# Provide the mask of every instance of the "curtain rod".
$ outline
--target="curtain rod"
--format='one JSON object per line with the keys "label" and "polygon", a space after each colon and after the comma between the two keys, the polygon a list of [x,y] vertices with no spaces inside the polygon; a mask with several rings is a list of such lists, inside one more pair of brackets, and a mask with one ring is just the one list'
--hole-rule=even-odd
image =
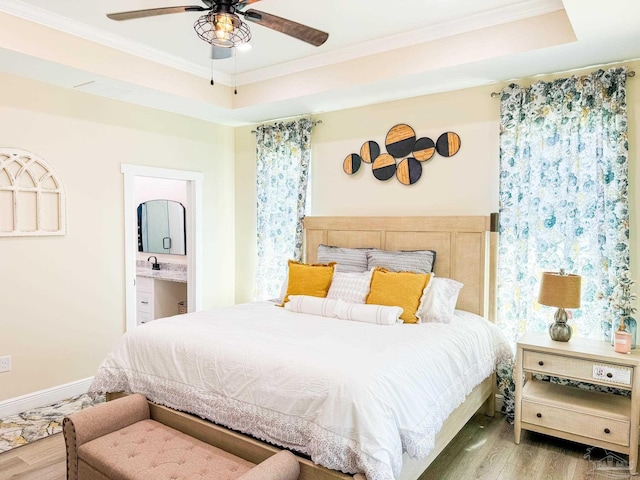
{"label": "curtain rod", "polygon": [[[321,121],[323,120],[318,120],[316,121],[312,121],[312,126],[316,126],[316,125],[324,123]],[[252,135],[253,134],[255,134],[258,132],[255,130],[251,130]]]}
{"label": "curtain rod", "polygon": [[[630,78],[635,77],[636,74],[635,71],[630,71],[626,74],[627,78]],[[491,92],[490,96],[492,97],[490,98],[495,98],[500,96],[500,92]]]}

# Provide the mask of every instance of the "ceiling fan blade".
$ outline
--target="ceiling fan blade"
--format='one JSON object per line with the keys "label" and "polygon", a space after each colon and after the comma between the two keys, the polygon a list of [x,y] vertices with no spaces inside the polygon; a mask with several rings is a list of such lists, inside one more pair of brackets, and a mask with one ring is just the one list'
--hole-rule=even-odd
{"label": "ceiling fan blade", "polygon": [[160,15],[179,13],[193,11],[207,11],[210,9],[200,6],[181,6],[177,7],[169,7],[149,9],[132,11],[107,14],[108,18],[119,21],[141,18]]}
{"label": "ceiling fan blade", "polygon": [[247,6],[257,2],[261,0],[240,0],[236,6],[236,9],[243,9]]}
{"label": "ceiling fan blade", "polygon": [[293,37],[315,46],[319,46],[325,43],[329,36],[329,34],[305,25],[277,16],[253,9],[250,9],[244,12],[237,12],[243,15],[246,20],[253,22]]}

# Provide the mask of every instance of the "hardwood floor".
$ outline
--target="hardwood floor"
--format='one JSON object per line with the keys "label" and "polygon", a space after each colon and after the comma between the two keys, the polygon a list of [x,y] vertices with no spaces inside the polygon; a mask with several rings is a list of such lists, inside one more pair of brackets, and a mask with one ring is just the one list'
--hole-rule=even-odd
{"label": "hardwood floor", "polygon": [[477,413],[459,433],[422,476],[419,480],[523,480],[577,480],[632,479],[614,460],[619,459],[627,460],[628,456],[615,454],[609,457],[615,470],[605,470],[599,461],[605,458],[606,454],[602,449],[596,449],[588,456],[588,446],[524,430],[519,446],[514,443],[513,428],[501,414],[491,418]]}
{"label": "hardwood floor", "polygon": [[[529,432],[524,432],[520,446],[513,443],[513,428],[501,415],[491,418],[477,413],[422,476],[420,480],[566,480],[596,480],[610,478],[632,478],[623,476],[606,476],[595,471],[596,463],[584,458],[587,451],[587,446]],[[0,454],[0,480],[66,480],[66,470],[64,439],[60,433],[29,445]],[[593,460],[600,460],[604,453],[600,450]]]}
{"label": "hardwood floor", "polygon": [[16,479],[14,480],[66,480],[66,464],[64,439],[62,434],[56,434],[22,447],[0,454],[0,480]]}

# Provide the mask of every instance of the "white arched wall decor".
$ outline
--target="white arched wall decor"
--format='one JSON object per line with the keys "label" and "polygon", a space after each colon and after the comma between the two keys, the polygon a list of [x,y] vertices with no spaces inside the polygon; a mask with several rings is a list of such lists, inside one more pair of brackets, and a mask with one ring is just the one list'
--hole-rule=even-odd
{"label": "white arched wall decor", "polygon": [[33,236],[64,235],[66,231],[65,202],[65,190],[60,178],[53,168],[38,155],[21,149],[0,147],[0,236]]}

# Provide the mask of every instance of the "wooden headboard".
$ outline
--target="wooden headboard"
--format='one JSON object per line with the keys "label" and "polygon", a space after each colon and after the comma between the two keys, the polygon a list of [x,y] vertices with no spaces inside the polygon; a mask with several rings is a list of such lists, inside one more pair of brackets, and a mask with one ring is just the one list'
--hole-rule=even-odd
{"label": "wooden headboard", "polygon": [[457,308],[475,313],[495,322],[496,295],[497,213],[486,216],[440,216],[418,217],[306,217],[304,222],[305,232],[305,258],[308,263],[316,262],[318,244],[355,248],[370,247],[391,250],[436,250],[435,276],[456,279],[464,284],[458,299]]}

